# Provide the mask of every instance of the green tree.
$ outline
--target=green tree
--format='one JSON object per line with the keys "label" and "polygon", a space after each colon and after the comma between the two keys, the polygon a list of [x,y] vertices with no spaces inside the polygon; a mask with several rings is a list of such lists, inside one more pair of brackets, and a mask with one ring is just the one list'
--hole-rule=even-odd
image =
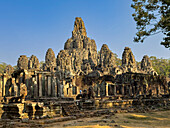
{"label": "green tree", "polygon": [[170,78],[170,59],[165,59],[161,58],[161,59],[154,57],[156,56],[151,56],[150,59],[152,63],[152,65],[155,71],[160,75],[165,75],[165,76]]}
{"label": "green tree", "polygon": [[44,63],[46,63],[44,61],[40,61],[40,68],[42,68]]}
{"label": "green tree", "polygon": [[4,73],[4,71],[7,65],[7,64],[3,62],[1,63],[0,64],[0,74]]}
{"label": "green tree", "polygon": [[14,67],[13,65],[14,71],[18,70],[18,66],[16,64]]}
{"label": "green tree", "polygon": [[136,29],[138,30],[136,34],[136,37],[134,37],[134,42],[143,42],[146,37],[157,34],[158,33],[163,33],[165,37],[164,36],[162,43],[161,41],[161,45],[163,45],[167,48],[169,48],[170,46],[170,5],[170,0],[132,0],[133,2],[131,6],[134,10],[135,8],[135,13],[131,15],[133,16],[136,23]]}
{"label": "green tree", "polygon": [[119,57],[118,59],[118,55],[116,54],[114,54],[115,58],[115,62],[117,66],[121,66],[122,62],[122,61]]}

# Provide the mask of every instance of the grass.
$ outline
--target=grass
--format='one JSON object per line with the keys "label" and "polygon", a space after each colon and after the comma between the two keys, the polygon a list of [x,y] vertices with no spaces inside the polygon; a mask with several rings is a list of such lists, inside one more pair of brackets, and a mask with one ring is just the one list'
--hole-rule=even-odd
{"label": "grass", "polygon": [[154,120],[152,118],[148,117],[143,117],[131,116],[126,116],[126,118],[136,120]]}

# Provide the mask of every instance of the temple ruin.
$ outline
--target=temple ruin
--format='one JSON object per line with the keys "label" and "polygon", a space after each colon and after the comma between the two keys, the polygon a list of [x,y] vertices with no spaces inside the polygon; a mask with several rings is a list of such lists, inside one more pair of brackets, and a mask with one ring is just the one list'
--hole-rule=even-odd
{"label": "temple ruin", "polygon": [[[80,113],[81,109],[87,109],[114,108],[117,104],[121,106],[121,105],[125,104],[126,107],[133,105],[133,102],[137,102],[141,99],[156,99],[164,97],[169,97],[169,88],[165,77],[157,74],[152,67],[151,61],[146,54],[141,61],[141,65],[137,65],[132,51],[129,47],[125,47],[122,56],[122,65],[118,67],[115,61],[115,55],[106,44],[103,44],[100,51],[97,51],[96,41],[87,37],[86,29],[82,19],[76,16],[74,24],[74,29],[72,32],[72,37],[65,42],[64,49],[59,52],[57,57],[51,47],[46,51],[45,62],[41,68],[38,58],[34,55],[31,56],[29,60],[26,55],[21,55],[18,59],[17,66],[17,70],[14,70],[12,66],[8,65],[1,77],[0,84],[1,118],[27,118],[31,119],[40,118],[60,116],[63,114],[70,115],[76,112]],[[73,112],[69,109],[75,110]]]}

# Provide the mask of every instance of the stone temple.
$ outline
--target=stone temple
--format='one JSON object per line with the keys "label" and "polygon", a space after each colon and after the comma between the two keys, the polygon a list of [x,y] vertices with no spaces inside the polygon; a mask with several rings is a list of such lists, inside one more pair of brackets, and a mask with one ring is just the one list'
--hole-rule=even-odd
{"label": "stone temple", "polygon": [[11,119],[16,118],[25,119],[23,118],[36,119],[66,115],[70,115],[78,113],[82,110],[108,108],[113,108],[117,106],[126,107],[126,108],[145,101],[151,102],[151,101],[165,97],[169,97],[169,88],[165,77],[158,75],[156,71],[152,68],[152,64],[148,56],[146,55],[142,58],[141,65],[137,66],[134,55],[129,47],[125,47],[122,56],[122,66],[116,66],[115,54],[108,48],[107,44],[103,44],[99,52],[94,39],[90,39],[87,34],[84,22],[81,17],[75,17],[74,28],[72,32],[72,37],[67,40],[64,45],[64,49],[59,52],[57,57],[51,47],[46,51],[45,62],[41,68],[38,58],[34,55],[31,56],[29,60],[26,55],[22,55],[18,58],[17,67],[15,71],[11,65],[7,66],[0,80],[0,100],[1,118],[5,119],[9,118]]}

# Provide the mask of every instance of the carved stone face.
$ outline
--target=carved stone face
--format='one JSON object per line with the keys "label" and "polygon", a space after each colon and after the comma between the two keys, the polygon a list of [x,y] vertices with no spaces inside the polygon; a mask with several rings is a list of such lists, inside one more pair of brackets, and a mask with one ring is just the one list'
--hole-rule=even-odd
{"label": "carved stone face", "polygon": [[17,65],[19,69],[28,69],[28,59],[25,55],[21,55],[19,59],[18,58],[18,62]]}
{"label": "carved stone face", "polygon": [[36,56],[32,55],[29,61],[28,66],[29,69],[40,69],[40,64],[38,58]]}

